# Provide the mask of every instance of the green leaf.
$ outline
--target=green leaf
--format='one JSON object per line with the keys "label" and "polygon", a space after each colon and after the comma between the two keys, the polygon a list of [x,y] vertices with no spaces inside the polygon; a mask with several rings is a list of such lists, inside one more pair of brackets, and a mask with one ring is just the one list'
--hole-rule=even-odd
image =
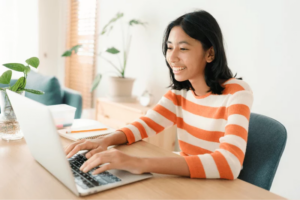
{"label": "green leaf", "polygon": [[112,54],[118,54],[120,51],[114,47],[110,47],[112,48],[109,48],[105,51]]}
{"label": "green leaf", "polygon": [[140,25],[138,24],[143,25],[147,24],[144,22],[142,22],[138,20],[132,19],[133,20],[129,21],[129,25],[131,26],[136,25]]}
{"label": "green leaf", "polygon": [[60,56],[64,57],[68,57],[72,55],[72,51],[68,50],[66,51]]}
{"label": "green leaf", "polygon": [[107,30],[102,30],[101,35],[104,35],[106,31]]}
{"label": "green leaf", "polygon": [[38,67],[40,63],[39,59],[36,57],[32,57],[26,60],[26,62],[27,64],[35,68],[39,68]]}
{"label": "green leaf", "polygon": [[10,91],[11,90],[15,92],[19,91],[17,90],[22,90],[24,89],[26,85],[26,81],[25,77],[20,77],[14,85],[10,87]]}
{"label": "green leaf", "polygon": [[24,73],[27,74],[31,71],[31,68],[29,66],[25,66],[25,68]]}
{"label": "green leaf", "polygon": [[70,49],[71,53],[74,49],[75,53],[76,53],[79,51],[77,50],[83,46],[81,45],[76,45],[74,46]]}
{"label": "green leaf", "polygon": [[118,12],[117,14],[117,18],[120,18],[124,16],[124,13],[122,13]]}
{"label": "green leaf", "polygon": [[118,12],[114,18],[112,18],[106,26],[107,28],[107,25],[116,21],[122,17],[125,16],[123,15],[125,14]]}
{"label": "green leaf", "polygon": [[115,17],[110,20],[104,27],[101,32],[101,36],[102,35],[104,34],[108,31],[106,30],[109,26],[110,25],[115,22],[119,19],[124,16],[124,14],[119,12],[118,12]]}
{"label": "green leaf", "polygon": [[31,93],[39,95],[43,95],[45,93],[43,91],[30,89],[24,89],[25,91]]}
{"label": "green leaf", "polygon": [[15,71],[24,72],[25,68],[26,67],[22,64],[18,63],[6,63],[8,64],[4,64],[2,65],[8,68]]}
{"label": "green leaf", "polygon": [[98,74],[93,81],[91,90],[90,91],[92,92],[96,89],[99,84],[101,80],[102,76],[101,74]]}
{"label": "green leaf", "polygon": [[5,71],[1,76],[0,79],[0,83],[5,84],[9,84],[11,79],[12,73],[12,71],[10,70]]}
{"label": "green leaf", "polygon": [[109,31],[108,29],[107,35],[109,35],[109,34],[113,28],[113,26],[110,26]]}
{"label": "green leaf", "polygon": [[61,56],[63,57],[67,57],[71,56],[73,51],[76,53],[79,51],[77,50],[83,46],[81,45],[76,45],[72,47],[68,50],[64,52]]}

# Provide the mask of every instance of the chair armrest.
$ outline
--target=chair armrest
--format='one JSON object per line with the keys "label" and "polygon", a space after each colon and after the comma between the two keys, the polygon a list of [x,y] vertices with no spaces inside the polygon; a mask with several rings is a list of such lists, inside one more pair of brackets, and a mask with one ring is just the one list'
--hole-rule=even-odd
{"label": "chair armrest", "polygon": [[81,117],[82,111],[82,94],[81,96],[80,92],[67,88],[62,88],[63,92],[63,104],[66,104],[71,106],[76,107],[75,119],[79,119]]}

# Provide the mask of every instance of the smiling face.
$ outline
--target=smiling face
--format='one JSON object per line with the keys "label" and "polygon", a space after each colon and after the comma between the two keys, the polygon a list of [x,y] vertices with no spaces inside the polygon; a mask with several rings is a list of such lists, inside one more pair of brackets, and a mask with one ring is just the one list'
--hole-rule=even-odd
{"label": "smiling face", "polygon": [[168,38],[167,45],[168,48],[166,54],[166,58],[168,63],[172,69],[174,74],[175,79],[180,82],[184,81],[189,80],[191,83],[200,78],[204,78],[204,70],[207,62],[211,62],[213,59],[212,53],[213,49],[211,48],[205,52],[202,46],[201,42],[191,37],[185,33],[183,29],[179,26],[174,26],[171,30]]}

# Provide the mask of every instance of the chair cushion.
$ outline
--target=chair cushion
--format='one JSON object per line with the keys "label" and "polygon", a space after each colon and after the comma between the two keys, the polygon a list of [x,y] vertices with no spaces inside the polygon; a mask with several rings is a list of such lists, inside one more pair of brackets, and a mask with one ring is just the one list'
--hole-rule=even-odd
{"label": "chair cushion", "polygon": [[26,89],[29,89],[40,90],[46,93],[43,95],[38,95],[26,92],[25,96],[29,98],[39,102],[45,105],[50,105],[61,104],[62,102],[62,96],[61,87],[57,78],[53,76],[45,76],[36,72],[32,71],[28,74],[27,78]]}

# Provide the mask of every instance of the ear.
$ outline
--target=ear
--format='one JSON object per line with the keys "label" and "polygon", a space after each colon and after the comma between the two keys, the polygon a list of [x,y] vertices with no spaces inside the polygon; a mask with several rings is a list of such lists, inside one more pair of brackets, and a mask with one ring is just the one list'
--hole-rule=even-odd
{"label": "ear", "polygon": [[215,56],[215,52],[213,46],[209,48],[206,53],[206,62],[209,63],[210,63],[214,60]]}

